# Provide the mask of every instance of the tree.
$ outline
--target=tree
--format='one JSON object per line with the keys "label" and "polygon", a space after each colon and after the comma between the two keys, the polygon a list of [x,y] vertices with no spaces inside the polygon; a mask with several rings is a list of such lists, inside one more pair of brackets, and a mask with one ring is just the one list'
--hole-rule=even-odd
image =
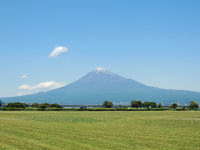
{"label": "tree", "polygon": [[143,107],[148,107],[148,109],[150,105],[151,107],[152,108],[156,108],[156,106],[157,106],[155,102],[145,102],[141,105],[143,105]]}
{"label": "tree", "polygon": [[141,109],[142,105],[142,103],[143,102],[134,100],[132,101],[131,102],[131,107],[137,108],[140,107]]}
{"label": "tree", "polygon": [[9,107],[14,108],[12,107],[17,108],[25,108],[29,106],[25,103],[15,102],[13,103],[7,103],[9,104],[5,107]]}
{"label": "tree", "polygon": [[40,104],[36,103],[34,103],[30,106],[36,108],[40,108]]}
{"label": "tree", "polygon": [[0,108],[2,104],[2,103],[1,99],[0,102]]}
{"label": "tree", "polygon": [[50,108],[61,108],[63,107],[55,103],[54,104],[44,103],[42,104],[34,103],[30,106],[36,108],[43,108],[41,109]]}
{"label": "tree", "polygon": [[160,102],[157,107],[160,108],[162,108],[162,106]]}
{"label": "tree", "polygon": [[191,101],[190,104],[189,108],[193,110],[197,108],[199,108],[198,103],[194,102],[196,101]]}
{"label": "tree", "polygon": [[103,104],[104,107],[107,108],[111,108],[113,105],[113,103],[109,101],[105,100]]}
{"label": "tree", "polygon": [[62,106],[55,103],[54,104],[50,104],[50,107],[57,108],[62,108]]}
{"label": "tree", "polygon": [[169,107],[175,109],[176,109],[178,105],[175,103],[174,103]]}
{"label": "tree", "polygon": [[48,103],[42,103],[44,104],[40,104],[40,108],[44,109],[50,107],[50,104]]}

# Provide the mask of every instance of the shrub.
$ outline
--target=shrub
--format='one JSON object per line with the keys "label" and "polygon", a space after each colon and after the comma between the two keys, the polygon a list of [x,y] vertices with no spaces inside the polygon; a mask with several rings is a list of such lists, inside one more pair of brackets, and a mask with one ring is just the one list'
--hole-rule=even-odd
{"label": "shrub", "polygon": [[185,107],[181,107],[179,108],[175,109],[178,111],[185,111]]}
{"label": "shrub", "polygon": [[1,110],[6,111],[17,111],[24,110],[24,108],[12,107],[5,107],[1,108]]}
{"label": "shrub", "polygon": [[54,104],[44,103],[43,104],[33,103],[31,106],[31,107],[36,108],[46,109],[47,108],[61,108],[63,107],[55,103]]}

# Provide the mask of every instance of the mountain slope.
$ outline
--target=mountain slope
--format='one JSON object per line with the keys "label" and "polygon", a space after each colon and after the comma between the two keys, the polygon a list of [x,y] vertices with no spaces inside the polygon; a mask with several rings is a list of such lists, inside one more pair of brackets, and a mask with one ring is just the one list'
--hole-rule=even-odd
{"label": "mountain slope", "polygon": [[124,78],[105,69],[101,68],[97,68],[97,69],[89,73],[80,79],[66,86],[56,89],[50,91],[44,92],[23,96],[14,97],[6,98],[1,98],[6,102],[12,102],[16,101],[33,103],[36,102],[40,103],[47,102],[51,103],[68,104],[101,104],[105,100],[109,100],[117,104],[129,104],[131,100],[138,99],[144,101],[153,101],[158,102],[164,104],[170,104],[176,102],[179,104],[189,104],[190,101],[193,100],[200,102],[200,93],[198,92],[187,91],[179,90],[169,90],[152,87],[145,85],[134,80]]}

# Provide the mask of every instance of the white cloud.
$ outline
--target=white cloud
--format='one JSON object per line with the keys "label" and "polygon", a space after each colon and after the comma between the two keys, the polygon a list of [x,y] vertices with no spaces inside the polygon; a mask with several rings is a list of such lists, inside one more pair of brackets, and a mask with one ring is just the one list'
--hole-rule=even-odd
{"label": "white cloud", "polygon": [[26,75],[22,75],[21,78],[24,79],[29,77]]}
{"label": "white cloud", "polygon": [[16,95],[19,96],[27,95],[29,93],[25,93],[21,92]]}
{"label": "white cloud", "polygon": [[19,89],[28,90],[34,89],[30,86],[25,84],[23,86],[22,84],[19,88]]}
{"label": "white cloud", "polygon": [[63,47],[59,46],[60,47],[56,47],[50,54],[49,57],[56,57],[62,53],[67,52],[69,49],[67,47]]}
{"label": "white cloud", "polygon": [[43,91],[45,91],[58,88],[66,85],[64,84],[59,82],[53,81],[45,81],[47,82],[42,82],[38,84],[34,85],[30,86],[32,85],[25,84],[18,87],[18,89],[23,90],[26,92],[21,92],[17,95],[23,95],[35,93]]}

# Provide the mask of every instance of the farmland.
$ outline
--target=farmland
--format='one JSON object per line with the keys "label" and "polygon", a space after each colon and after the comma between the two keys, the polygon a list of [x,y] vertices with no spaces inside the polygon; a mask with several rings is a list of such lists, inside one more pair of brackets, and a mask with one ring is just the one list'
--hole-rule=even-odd
{"label": "farmland", "polygon": [[56,150],[63,149],[84,150],[120,149],[118,150],[133,149],[147,149],[170,150],[174,149],[179,150],[200,150],[200,112],[192,111],[162,111],[158,112],[148,111],[139,111],[141,112],[133,111],[129,112],[119,111],[115,112],[111,111],[90,112],[86,111],[58,111],[60,112],[48,111],[0,111],[0,149],[3,150],[8,149],[12,150],[31,149],[43,150],[48,149]]}

